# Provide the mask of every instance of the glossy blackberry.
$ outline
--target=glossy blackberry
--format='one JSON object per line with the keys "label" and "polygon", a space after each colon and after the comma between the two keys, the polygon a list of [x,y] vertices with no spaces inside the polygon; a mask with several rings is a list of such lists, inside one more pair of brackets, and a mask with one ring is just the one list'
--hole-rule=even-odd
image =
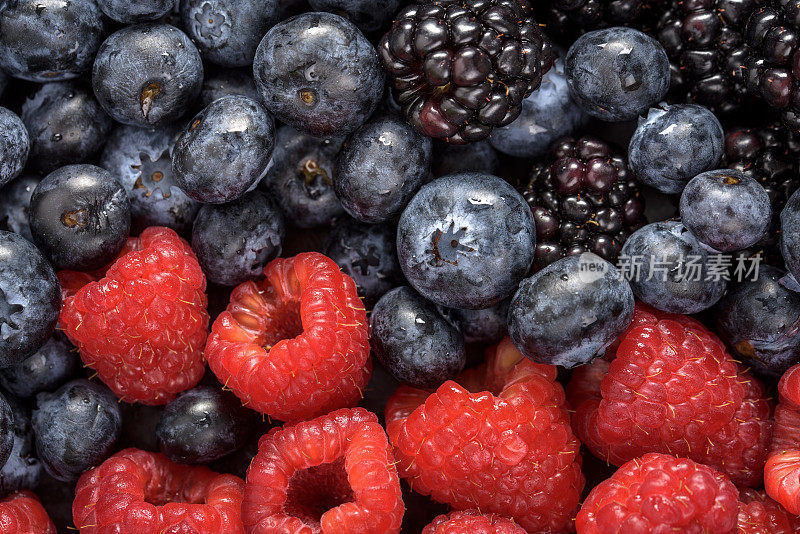
{"label": "glossy blackberry", "polygon": [[549,43],[523,4],[515,0],[431,0],[408,6],[396,16],[393,27],[380,41],[379,52],[393,85],[396,98],[410,122],[426,135],[460,144],[486,138],[494,127],[507,125],[519,116],[523,99],[539,86],[543,74],[550,68],[552,57]]}
{"label": "glossy blackberry", "polygon": [[646,223],[644,215],[644,200],[622,152],[601,140],[589,136],[578,139],[565,138],[555,143],[547,160],[534,165],[527,182],[520,189],[533,211],[537,234],[536,253],[534,267],[537,271],[563,257],[590,251],[615,264],[623,244],[631,233]]}
{"label": "glossy blackberry", "polygon": [[578,35],[587,31],[616,26],[622,26],[645,29],[650,21],[654,11],[651,0],[538,0],[537,5],[543,12],[541,18],[547,35],[560,41],[569,42]]}
{"label": "glossy blackberry", "polygon": [[670,57],[671,76],[670,101],[699,103],[719,113],[730,113],[740,108],[748,99],[744,76],[744,65],[750,52],[743,34],[749,15],[765,0],[674,0],[669,2],[658,22],[656,35]]}

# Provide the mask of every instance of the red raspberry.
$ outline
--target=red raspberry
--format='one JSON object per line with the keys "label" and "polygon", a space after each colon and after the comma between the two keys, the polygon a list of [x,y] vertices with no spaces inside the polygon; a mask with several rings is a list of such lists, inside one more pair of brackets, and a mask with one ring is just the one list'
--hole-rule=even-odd
{"label": "red raspberry", "polygon": [[685,316],[665,313],[637,304],[632,326],[623,334],[614,360],[610,363],[598,361],[575,372],[568,390],[568,399],[576,410],[572,422],[576,435],[597,456],[617,466],[648,452],[659,452],[692,459],[716,468],[730,476],[737,484],[756,486],[760,484],[772,429],[772,403],[765,395],[762,385],[733,360],[720,340],[697,321]]}
{"label": "red raspberry", "polygon": [[4,534],[56,534],[55,526],[35,494],[29,491],[18,491],[1,500],[0,501],[0,531]]}
{"label": "red raspberry", "polygon": [[768,497],[764,491],[745,488],[739,493],[738,534],[790,534],[800,531],[800,520],[786,511],[780,504]]}
{"label": "red raspberry", "polygon": [[189,245],[171,229],[154,227],[145,230],[140,237],[127,242],[131,250],[114,262],[102,279],[88,283],[64,299],[60,323],[68,337],[79,348],[84,363],[96,370],[101,380],[122,400],[151,404],[166,404],[178,393],[194,386],[202,377],[204,370],[202,350],[206,337],[209,318],[206,308],[205,277]]}
{"label": "red raspberry", "polygon": [[259,441],[259,449],[248,471],[242,508],[242,518],[247,532],[262,534],[294,533],[301,534],[387,534],[399,532],[404,511],[400,485],[385,432],[374,414],[361,408],[339,410],[313,420],[273,429]]}
{"label": "red raspberry", "polygon": [[78,481],[72,509],[74,522],[82,534],[98,534],[110,532],[137,534],[187,533],[222,534],[243,533],[241,518],[241,505],[244,482],[236,476],[216,473],[203,466],[190,466],[174,463],[161,454],[134,449],[126,449],[111,457],[99,466],[84,473]]}
{"label": "red raspberry", "polygon": [[800,365],[796,365],[785,372],[778,384],[780,402],[775,411],[775,421],[769,457],[764,468],[764,481],[767,494],[781,504],[790,512],[796,515],[800,514]]}
{"label": "red raspberry", "polygon": [[273,260],[265,267],[263,280],[246,282],[233,289],[228,307],[213,324],[205,354],[213,373],[250,408],[287,422],[306,420],[339,408],[356,405],[371,373],[369,354],[369,328],[364,307],[358,297],[354,280],[341,272],[333,261],[318,253],[303,253],[293,258]]}
{"label": "red raspberry", "polygon": [[577,534],[603,534],[612,532],[630,534],[639,534],[677,532],[685,534],[705,534],[711,532],[720,534],[736,532],[738,508],[738,491],[728,477],[711,468],[688,459],[678,459],[672,456],[658,453],[650,453],[623,464],[612,476],[591,490],[576,518]]}
{"label": "red raspberry", "polygon": [[458,382],[446,381],[434,394],[402,385],[388,402],[386,409],[387,432],[394,447],[401,476],[407,479],[412,489],[461,510],[475,509],[512,518],[528,531],[568,532],[584,484],[578,442],[571,431],[562,386],[556,381],[557,367],[535,363],[523,357],[508,338],[488,350],[486,364],[463,373]]}
{"label": "red raspberry", "polygon": [[464,511],[456,511],[436,517],[432,522],[423,529],[422,534],[463,534],[467,533],[476,534],[526,534],[526,531],[510,519],[491,514],[486,515],[476,510],[466,510]]}

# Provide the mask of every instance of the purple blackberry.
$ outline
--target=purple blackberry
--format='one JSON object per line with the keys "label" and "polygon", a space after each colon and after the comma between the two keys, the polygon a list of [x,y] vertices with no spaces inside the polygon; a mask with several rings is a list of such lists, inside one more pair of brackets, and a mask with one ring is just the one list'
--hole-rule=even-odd
{"label": "purple blackberry", "polygon": [[552,57],[549,43],[530,14],[530,10],[519,0],[431,0],[408,6],[397,15],[391,29],[380,41],[379,52],[394,87],[395,97],[409,121],[424,134],[456,144],[461,144],[486,138],[494,127],[507,125],[519,116],[523,99],[539,86],[543,74],[550,68]]}
{"label": "purple blackberry", "polygon": [[654,12],[652,4],[653,0],[538,0],[535,4],[538,13],[543,13],[542,18],[545,34],[559,41],[569,42],[578,35],[588,31],[616,26],[624,26],[644,30],[650,25]]}
{"label": "purple blackberry", "polygon": [[623,245],[631,233],[645,224],[643,197],[639,194],[639,185],[629,170],[624,153],[599,139],[587,136],[577,139],[565,138],[555,143],[546,161],[534,164],[527,181],[520,189],[533,212],[537,233],[534,267],[537,271],[563,257],[590,251],[615,264]]}

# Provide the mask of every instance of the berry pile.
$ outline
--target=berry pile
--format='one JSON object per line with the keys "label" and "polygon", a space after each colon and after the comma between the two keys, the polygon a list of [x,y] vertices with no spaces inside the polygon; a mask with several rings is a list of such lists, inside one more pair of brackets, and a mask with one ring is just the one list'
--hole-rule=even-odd
{"label": "berry pile", "polygon": [[783,534],[800,530],[800,6],[779,0],[0,0],[0,532],[12,534],[286,534],[553,534],[658,533]]}

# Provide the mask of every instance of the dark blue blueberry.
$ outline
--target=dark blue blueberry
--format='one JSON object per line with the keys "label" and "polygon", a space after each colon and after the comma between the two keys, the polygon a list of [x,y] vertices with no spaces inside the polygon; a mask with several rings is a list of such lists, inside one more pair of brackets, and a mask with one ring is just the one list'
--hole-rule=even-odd
{"label": "dark blue blueberry", "polygon": [[479,310],[469,310],[440,307],[440,311],[447,318],[461,331],[466,343],[494,343],[503,338],[508,332],[507,318],[511,299],[508,298],[490,308]]}
{"label": "dark blue blueberry", "polygon": [[127,192],[131,208],[131,233],[137,235],[144,229],[150,226],[167,226],[184,235],[189,233],[200,204],[186,195],[178,186],[174,178],[170,153],[176,136],[170,126],[148,129],[132,126],[119,126],[113,130],[100,159],[100,165],[109,171],[113,177],[121,183]]}
{"label": "dark blue blueberry", "polygon": [[33,175],[23,175],[5,186],[0,192],[0,230],[14,232],[19,234],[29,241],[33,241],[29,224],[29,207],[31,195],[41,178]]}
{"label": "dark blue blueberry", "polygon": [[325,11],[344,15],[364,32],[373,32],[381,29],[391,20],[401,4],[401,0],[309,0],[309,4],[314,11]]}
{"label": "dark blue blueberry", "polygon": [[423,186],[404,211],[399,221],[397,236],[398,258],[404,274],[413,287],[427,299],[446,307],[470,309],[483,309],[493,306],[512,293],[527,273],[534,258],[535,232],[532,213],[524,199],[511,185],[496,176],[480,173],[464,173],[445,176]]}
{"label": "dark blue blueberry", "polygon": [[58,269],[90,270],[99,268],[109,263],[121,250],[129,237],[130,223],[130,204],[124,187],[104,169],[93,165],[80,164],[65,166],[49,174],[37,186],[32,195],[29,210],[31,231],[36,243]]}
{"label": "dark blue blueberry", "polygon": [[21,173],[27,161],[30,149],[30,142],[29,135],[22,120],[10,110],[0,107],[0,187],[4,186]]}
{"label": "dark blue blueberry", "polygon": [[422,184],[430,171],[432,140],[421,134],[398,116],[387,116],[367,122],[350,136],[339,154],[333,180],[335,191],[346,211],[356,219],[370,223],[384,222],[397,217]]}
{"label": "dark blue blueberry", "polygon": [[10,432],[13,438],[13,444],[10,456],[0,471],[0,496],[4,496],[15,491],[36,489],[42,476],[42,465],[35,455],[34,435],[31,423],[30,410],[12,397],[8,397],[8,402],[13,413],[13,426]]}
{"label": "dark blue blueberry", "polygon": [[92,75],[92,85],[98,101],[110,116],[121,123],[151,127],[175,121],[186,113],[200,93],[204,72],[200,54],[188,36],[175,27],[165,24],[147,23],[124,28],[111,35],[102,43],[94,63]]}
{"label": "dark blue blueberry", "polygon": [[200,96],[201,104],[205,107],[218,99],[226,96],[243,95],[257,101],[261,98],[256,88],[252,75],[242,70],[232,69],[222,69],[218,71],[207,75],[204,79]]}
{"label": "dark blue blueberry", "polygon": [[14,415],[11,407],[4,396],[0,393],[0,469],[4,466],[10,457],[14,443]]}
{"label": "dark blue blueberry", "polygon": [[744,363],[758,372],[768,375],[779,377],[790,367],[800,361],[800,330],[796,327],[800,322],[800,294],[785,287],[779,282],[786,272],[768,265],[762,265],[757,278],[732,285],[726,295],[714,309],[717,329],[721,337]]}
{"label": "dark blue blueberry", "polygon": [[629,144],[629,164],[636,177],[643,183],[669,194],[680,193],[690,179],[699,174],[716,168],[723,154],[725,138],[723,128],[714,114],[706,108],[698,105],[688,104],[686,105],[670,105],[651,109],[646,118],[640,118],[638,126]]}
{"label": "dark blue blueberry", "polygon": [[668,92],[670,81],[670,66],[668,57],[662,45],[651,37],[631,28],[615,27],[586,33],[573,43],[565,57],[565,69],[569,89],[573,99],[585,112],[604,121],[615,122],[632,120],[660,101]]}
{"label": "dark blue blueberry", "polygon": [[273,118],[259,102],[241,95],[235,95],[216,100],[191,120],[189,126],[178,139],[172,151],[173,174],[178,185],[191,199],[207,203],[224,203],[233,201],[257,185],[267,171],[275,142],[275,130]]}
{"label": "dark blue blueberry", "polygon": [[400,382],[417,388],[433,390],[447,380],[454,379],[464,368],[466,361],[465,343],[462,334],[440,314],[434,305],[405,285],[394,289],[383,295],[374,308],[370,317],[371,331],[371,347],[379,362]]}
{"label": "dark blue blueberry", "polygon": [[31,144],[29,163],[32,168],[47,173],[67,164],[84,162],[95,155],[103,146],[107,139],[112,126],[112,120],[103,110],[95,99],[91,90],[75,82],[46,83],[31,97],[23,104],[21,117],[29,133]]}
{"label": "dark blue blueberry", "polygon": [[390,225],[368,225],[350,219],[337,223],[328,235],[323,253],[337,263],[343,272],[353,278],[357,286],[359,294],[367,309],[371,309],[384,293],[402,283],[403,277],[397,258],[395,246],[395,230]]}
{"label": "dark blue blueberry", "polygon": [[282,126],[277,131],[273,163],[262,183],[264,188],[271,194],[285,213],[287,222],[299,228],[312,228],[327,225],[334,219],[344,214],[344,209],[335,193],[333,183],[333,174],[336,158],[343,142],[342,138],[332,138],[320,139],[302,133],[288,126]]}
{"label": "dark blue blueberry", "polygon": [[53,393],[40,392],[37,396],[37,407],[32,414],[32,424],[36,440],[37,455],[50,475],[59,480],[66,481],[76,480],[82,472],[101,463],[112,454],[114,446],[121,433],[122,417],[118,400],[105,386],[79,378],[66,384]]}
{"label": "dark blue blueberry", "polygon": [[494,148],[506,154],[525,158],[538,157],[547,153],[553,143],[559,139],[571,135],[588,121],[586,113],[572,100],[564,71],[564,61],[559,58],[554,63],[553,67],[544,75],[540,86],[529,96],[523,100],[521,115],[510,124],[494,130],[489,140]]}
{"label": "dark blue blueberry", "polygon": [[468,172],[481,172],[491,174],[495,174],[499,171],[500,163],[499,155],[489,142],[484,140],[470,143],[465,145],[456,145],[438,141],[434,145],[432,169],[434,177],[440,177],[450,174]]}
{"label": "dark blue blueberry", "polygon": [[353,24],[340,16],[327,13],[306,13],[278,24],[269,30],[258,47],[253,66],[257,86],[267,107],[278,119],[306,133],[316,136],[347,135],[363,124],[377,107],[384,89],[384,74],[380,66],[376,50]]}
{"label": "dark blue blueberry", "polygon": [[183,27],[196,45],[205,59],[221,66],[232,67],[251,66],[260,41],[270,26],[276,22],[278,0],[180,0],[180,14]]}
{"label": "dark blue blueberry", "polygon": [[61,307],[61,292],[59,283],[54,270],[42,254],[32,243],[15,233],[0,231],[0,368],[9,367],[22,361],[39,349],[50,337],[56,325]]}
{"label": "dark blue blueberry", "polygon": [[94,0],[14,0],[0,3],[0,67],[13,77],[38,82],[49,82],[75,78],[90,69],[94,58],[106,31],[103,15]]}
{"label": "dark blue blueberry", "polygon": [[33,354],[24,360],[9,367],[0,369],[0,385],[7,391],[20,398],[30,398],[43,391],[53,391],[72,377],[78,367],[78,356],[75,348],[61,332],[55,332],[47,342]]}
{"label": "dark blue blueberry", "polygon": [[222,205],[203,205],[194,221],[191,244],[204,273],[209,281],[220,285],[235,286],[245,281],[258,278],[262,273],[266,264],[281,254],[283,240],[285,233],[285,226],[283,214],[275,204],[262,191],[252,191],[234,202]]}
{"label": "dark blue blueberry", "polygon": [[171,460],[186,464],[200,464],[210,462],[235,451],[246,442],[254,425],[253,413],[243,406],[238,398],[232,394],[211,386],[198,386],[179,395],[166,406],[160,417],[156,431],[160,450]]}
{"label": "dark blue blueberry", "polygon": [[103,12],[109,17],[119,22],[130,24],[157,20],[171,12],[177,0],[95,0]]}
{"label": "dark blue blueberry", "polygon": [[684,189],[680,201],[680,211],[683,224],[703,243],[718,251],[727,252],[742,250],[755,244],[761,240],[769,229],[772,217],[772,210],[769,195],[759,182],[737,170],[722,169],[702,173],[691,180]]}
{"label": "dark blue blueberry", "polygon": [[521,283],[519,289],[512,299],[508,316],[510,336],[516,347],[527,357],[536,362],[570,368],[590,362],[623,333],[633,319],[634,295],[629,284],[612,264],[592,253],[584,253],[577,256],[568,256],[549,265]]}
{"label": "dark blue blueberry", "polygon": [[796,280],[800,280],[800,188],[792,194],[780,215],[781,224],[780,235],[781,239],[780,244],[782,254],[786,267]]}
{"label": "dark blue blueberry", "polygon": [[637,298],[658,309],[672,313],[685,314],[697,313],[714,305],[724,294],[727,284],[727,266],[720,255],[710,253],[699,242],[680,222],[667,221],[648,224],[633,233],[623,247],[620,262]]}

